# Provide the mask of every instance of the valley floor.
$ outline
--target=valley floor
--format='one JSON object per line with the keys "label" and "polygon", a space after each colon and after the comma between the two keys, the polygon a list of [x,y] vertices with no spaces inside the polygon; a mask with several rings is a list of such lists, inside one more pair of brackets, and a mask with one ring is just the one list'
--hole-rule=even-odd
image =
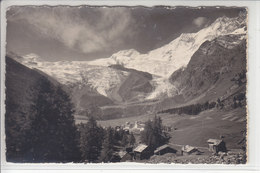
{"label": "valley floor", "polygon": [[[185,145],[189,145],[199,147],[207,147],[208,145],[206,141],[210,138],[214,138],[219,139],[222,135],[224,138],[224,140],[228,149],[237,149],[241,148],[240,142],[246,137],[242,134],[246,131],[247,125],[246,126],[247,118],[247,114],[245,108],[239,108],[231,110],[220,110],[215,108],[210,110],[204,111],[197,115],[190,115],[182,114],[184,115],[170,114],[157,114],[161,117],[163,125],[169,126],[176,130],[169,131],[171,138],[169,144]],[[154,115],[143,115],[143,116],[123,118],[103,121],[97,121],[101,126],[106,127],[110,126],[113,127],[125,124],[125,122],[131,122],[140,121],[144,122],[154,117]]]}
{"label": "valley floor", "polygon": [[[211,164],[237,164],[246,163],[246,153],[241,149],[246,140],[247,122],[247,113],[245,108],[239,108],[228,110],[213,108],[213,109],[204,111],[197,115],[189,115],[183,114],[179,115],[166,113],[156,115],[161,117],[163,126],[171,127],[172,130],[168,132],[171,137],[168,144],[173,148],[177,150],[177,154],[169,153],[162,155],[153,155],[147,160],[134,160],[134,162],[149,163],[179,163],[186,164],[191,163],[198,164],[198,163],[202,164],[206,163]],[[103,127],[114,127],[123,125],[127,122],[133,123],[137,121],[141,122],[145,122],[149,119],[153,119],[154,113],[149,115],[146,115],[102,121],[98,121],[97,123]],[[228,152],[217,155],[213,155],[208,149],[208,145],[207,140],[211,138],[214,139],[220,139],[222,136],[226,145]],[[189,145],[197,148],[201,153],[198,155],[192,155],[182,156],[180,152],[183,145]],[[140,140],[140,134],[134,134],[137,144]],[[77,120],[84,123],[87,120]]]}

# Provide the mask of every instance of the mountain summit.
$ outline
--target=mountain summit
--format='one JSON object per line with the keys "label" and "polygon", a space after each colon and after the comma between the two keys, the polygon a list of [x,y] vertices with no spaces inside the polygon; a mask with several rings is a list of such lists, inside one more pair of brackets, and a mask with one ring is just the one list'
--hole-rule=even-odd
{"label": "mountain summit", "polygon": [[234,34],[240,34],[245,33],[245,20],[238,20],[242,17],[233,18],[229,18],[224,16],[224,17],[219,18],[214,22],[212,24],[196,33],[184,33],[170,43],[159,48],[151,51],[146,54],[141,54],[133,49],[121,51],[112,55],[110,58],[100,59],[88,62],[91,65],[96,65],[107,66],[113,64],[120,64],[128,68],[132,68],[138,70],[143,71],[162,77],[168,77],[175,71],[182,67],[185,67],[188,63],[191,57],[198,49],[202,43],[206,41],[210,41],[221,35]]}

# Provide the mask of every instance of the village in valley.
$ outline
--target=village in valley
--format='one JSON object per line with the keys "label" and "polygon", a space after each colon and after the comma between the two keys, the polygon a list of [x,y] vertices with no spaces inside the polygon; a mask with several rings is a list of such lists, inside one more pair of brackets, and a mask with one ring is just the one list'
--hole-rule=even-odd
{"label": "village in valley", "polygon": [[161,123],[160,117],[155,116],[153,120],[150,120],[146,122],[140,121],[128,122],[128,121],[124,124],[115,126],[115,131],[118,132],[122,131],[129,136],[134,136],[134,140],[126,142],[126,146],[116,146],[111,158],[106,162],[135,162],[158,163],[204,163],[231,164],[246,163],[246,152],[242,149],[230,149],[226,147],[224,136],[220,136],[218,139],[214,138],[211,138],[205,141],[206,147],[201,147],[193,146],[188,144],[182,145],[172,143],[168,142],[171,137],[170,133],[178,130],[178,128],[160,124],[160,129],[158,135],[161,136],[157,139],[164,141],[155,144],[151,141],[144,143],[143,135],[147,135],[147,124],[152,123],[158,118]]}

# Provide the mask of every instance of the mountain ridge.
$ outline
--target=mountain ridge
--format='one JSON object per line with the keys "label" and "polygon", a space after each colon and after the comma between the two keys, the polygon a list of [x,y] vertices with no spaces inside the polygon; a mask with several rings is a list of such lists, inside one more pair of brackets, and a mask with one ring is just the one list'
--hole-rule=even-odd
{"label": "mountain ridge", "polygon": [[[214,54],[214,57],[218,59],[216,50],[225,52],[239,45],[241,41],[246,39],[246,30],[245,21],[241,17],[233,18],[221,17],[207,27],[195,33],[184,33],[168,44],[151,51],[146,54],[142,54],[133,49],[119,51],[109,58],[90,61],[60,61],[54,62],[42,61],[40,57],[32,53],[23,57],[14,56],[14,59],[32,69],[37,69],[56,79],[60,83],[68,87],[70,91],[75,104],[82,113],[90,107],[109,107],[124,110],[126,105],[144,104],[149,109],[154,109],[148,106],[146,102],[154,103],[160,100],[167,100],[171,103],[176,103],[181,104],[180,101],[175,102],[173,97],[179,98],[183,101],[192,100],[196,96],[191,92],[198,91],[197,95],[198,99],[208,89],[214,85],[214,80],[219,74],[211,76],[213,78],[203,80],[200,76],[207,76],[206,70],[211,71],[221,70],[214,67],[214,65],[217,61],[213,59],[211,68],[201,69],[208,60],[204,56]],[[200,69],[201,74],[194,77],[192,75],[197,73],[195,69]],[[198,88],[207,85],[204,90]],[[205,58],[202,62],[200,56]],[[122,110],[117,113],[122,114]],[[166,102],[162,101],[162,104]],[[165,107],[160,105],[159,107]]]}
{"label": "mountain ridge", "polygon": [[[130,73],[123,70],[118,70],[107,68],[112,65],[120,65],[126,68],[149,73],[153,76],[153,80],[151,80],[149,85],[152,85],[153,89],[150,93],[145,95],[144,99],[155,99],[163,97],[172,96],[179,92],[168,80],[173,72],[181,68],[185,68],[191,57],[198,49],[201,44],[208,40],[212,40],[217,37],[223,35],[232,34],[234,35],[245,34],[245,22],[241,16],[236,18],[231,18],[223,17],[219,18],[209,26],[195,33],[184,33],[170,43],[151,51],[146,54],[141,54],[133,49],[119,51],[111,56],[110,58],[100,59],[92,61],[74,61],[70,62],[66,61],[50,62],[38,60],[40,58],[33,54],[25,56],[25,61],[19,61],[29,67],[38,69],[57,79],[61,84],[69,85],[77,83],[81,83],[83,84],[87,82],[89,86],[105,97],[109,97],[114,90],[121,85],[121,81],[124,81]],[[31,63],[27,61],[31,59]]]}
{"label": "mountain ridge", "polygon": [[[169,43],[161,47],[151,51],[146,54],[141,54],[135,50],[132,49],[120,51],[114,54],[109,58],[94,60],[88,63],[92,65],[96,65],[107,66],[113,64],[119,64],[124,66],[128,68],[133,68],[137,70],[144,71],[152,74],[164,77],[168,77],[176,70],[184,66],[186,66],[194,52],[198,49],[201,44],[207,40],[211,40],[221,35],[234,34],[238,34],[245,33],[245,20],[237,20],[243,17],[232,18],[224,17],[219,18],[209,26],[201,30],[196,33],[183,33],[178,37]],[[151,64],[148,63],[152,60]]]}

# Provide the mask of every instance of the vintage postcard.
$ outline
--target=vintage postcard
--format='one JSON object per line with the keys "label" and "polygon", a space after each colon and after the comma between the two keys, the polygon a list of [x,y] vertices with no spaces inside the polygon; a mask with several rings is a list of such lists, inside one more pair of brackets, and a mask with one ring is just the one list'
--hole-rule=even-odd
{"label": "vintage postcard", "polygon": [[197,7],[183,6],[103,6],[81,5],[77,6],[61,5],[11,5],[6,11],[6,43],[4,60],[5,64],[4,85],[5,101],[4,121],[5,133],[5,158],[7,163],[72,163],[77,164],[104,163],[102,164],[125,162],[129,163],[156,164],[162,163],[177,164],[230,164],[235,165],[246,164],[248,160],[247,130],[248,122],[247,103],[248,41],[247,7],[201,6]]}

